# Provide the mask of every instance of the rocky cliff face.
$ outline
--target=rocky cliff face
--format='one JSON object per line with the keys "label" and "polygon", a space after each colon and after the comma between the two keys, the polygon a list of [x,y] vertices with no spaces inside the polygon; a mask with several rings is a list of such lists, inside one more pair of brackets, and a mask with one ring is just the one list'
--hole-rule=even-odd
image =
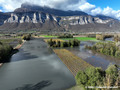
{"label": "rocky cliff face", "polygon": [[10,17],[10,13],[4,13],[0,12],[0,25],[3,25],[5,20],[9,18]]}
{"label": "rocky cliff face", "polygon": [[14,13],[11,13],[11,17],[4,21],[4,23],[45,23],[47,21],[54,21],[60,25],[83,25],[91,23],[91,24],[96,23],[105,24],[111,21],[113,19],[103,20],[98,17],[93,17],[88,15],[84,16],[68,16],[64,17],[56,16],[50,14],[40,13],[25,14],[21,16],[20,16]]}
{"label": "rocky cliff face", "polygon": [[[101,16],[94,16],[88,15],[84,13],[80,12],[79,13],[74,11],[74,14],[70,14],[72,16],[66,15],[65,17],[65,13],[63,13],[64,15],[62,16],[58,14],[57,16],[55,11],[66,12],[64,11],[63,11],[52,9],[48,9],[51,11],[44,11],[46,10],[45,8],[33,7],[28,8],[28,6],[24,6],[24,5],[20,8],[15,10],[15,12],[11,13],[9,17],[5,18],[1,23],[0,30],[29,30],[29,29],[33,30],[37,30],[44,31],[48,30],[48,32],[55,31],[53,32],[64,31],[81,32],[89,32],[96,31],[94,32],[113,31],[120,31],[120,23],[119,21],[109,17]],[[54,11],[55,15],[51,14],[51,13],[53,13]],[[68,14],[71,12],[68,13],[66,10],[67,15]],[[45,12],[41,12],[41,10],[43,11]],[[50,12],[50,13],[46,13],[46,12]]]}

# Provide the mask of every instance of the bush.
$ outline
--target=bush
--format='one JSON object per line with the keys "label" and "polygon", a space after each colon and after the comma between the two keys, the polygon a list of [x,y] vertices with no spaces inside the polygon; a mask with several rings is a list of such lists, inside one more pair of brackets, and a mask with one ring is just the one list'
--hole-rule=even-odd
{"label": "bush", "polygon": [[24,40],[30,40],[31,39],[31,35],[29,34],[25,35],[23,35],[22,38]]}
{"label": "bush", "polygon": [[115,53],[115,57],[119,57],[120,59],[120,51],[116,51]]}
{"label": "bush", "polygon": [[13,51],[13,47],[9,45],[0,45],[0,62],[4,62],[9,59]]}

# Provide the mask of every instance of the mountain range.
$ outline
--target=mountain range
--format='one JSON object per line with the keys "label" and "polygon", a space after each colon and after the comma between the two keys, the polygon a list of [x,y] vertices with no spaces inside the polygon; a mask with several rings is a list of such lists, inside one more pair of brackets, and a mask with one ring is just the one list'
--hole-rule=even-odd
{"label": "mountain range", "polygon": [[0,31],[7,31],[11,32],[16,31],[29,31],[33,30],[43,32],[47,32],[45,33],[52,32],[70,32],[74,33],[87,32],[119,32],[120,30],[120,24],[119,20],[107,16],[101,15],[99,15],[93,16],[81,11],[65,11],[52,8],[47,7],[45,6],[43,7],[35,5],[27,4],[22,4],[20,8],[15,9],[14,12],[12,12],[4,13],[0,12]]}

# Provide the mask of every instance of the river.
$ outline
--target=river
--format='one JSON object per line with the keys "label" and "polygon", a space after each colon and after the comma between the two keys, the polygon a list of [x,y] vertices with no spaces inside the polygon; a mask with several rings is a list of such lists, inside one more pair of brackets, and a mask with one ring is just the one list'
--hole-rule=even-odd
{"label": "river", "polygon": [[47,47],[47,44],[42,40],[44,39],[33,39],[35,40],[28,41],[22,46],[18,53],[14,54],[11,58],[11,62],[7,63],[4,64],[0,69],[0,90],[64,90],[75,85],[75,80],[73,75],[72,74],[62,62],[58,57],[51,49]]}
{"label": "river", "polygon": [[[62,62],[58,57],[52,50],[53,49],[48,48],[46,43],[42,40],[44,39],[33,39],[35,40],[28,41],[22,46],[18,53],[14,54],[11,58],[11,62],[7,63],[4,64],[0,69],[0,90],[64,90],[75,85],[75,80],[73,75],[72,74]],[[79,47],[71,48],[65,48],[67,49],[87,62],[96,67],[101,67],[105,70],[108,66],[110,63],[120,65],[120,60],[96,53],[95,53],[90,50],[85,49],[84,45],[91,45],[95,44],[95,42],[87,41],[81,41],[81,43]]]}

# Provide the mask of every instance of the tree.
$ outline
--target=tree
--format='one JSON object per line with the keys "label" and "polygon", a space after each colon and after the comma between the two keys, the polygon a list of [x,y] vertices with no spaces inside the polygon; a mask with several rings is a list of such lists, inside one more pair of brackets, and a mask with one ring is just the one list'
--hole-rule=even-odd
{"label": "tree", "polygon": [[80,84],[85,85],[86,85],[88,80],[88,78],[85,72],[83,71],[79,71],[76,76],[75,79],[76,79],[76,83],[79,85],[82,85]]}

